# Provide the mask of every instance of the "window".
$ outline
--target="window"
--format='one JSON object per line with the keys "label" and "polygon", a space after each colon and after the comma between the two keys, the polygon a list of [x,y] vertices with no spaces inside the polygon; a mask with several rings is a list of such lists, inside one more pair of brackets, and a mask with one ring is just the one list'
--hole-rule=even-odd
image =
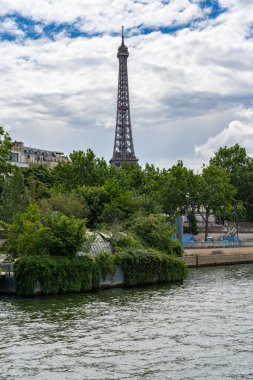
{"label": "window", "polygon": [[14,152],[11,152],[11,161],[14,162],[18,162],[19,160],[19,154]]}

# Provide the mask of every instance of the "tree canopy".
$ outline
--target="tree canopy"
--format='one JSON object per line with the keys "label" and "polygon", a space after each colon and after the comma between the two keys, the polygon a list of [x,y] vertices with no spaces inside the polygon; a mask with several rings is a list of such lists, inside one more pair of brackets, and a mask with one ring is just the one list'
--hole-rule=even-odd
{"label": "tree canopy", "polygon": [[[102,158],[98,158],[91,149],[70,153],[69,161],[60,163],[56,168],[48,169],[41,165],[34,165],[22,169],[10,167],[10,158],[11,140],[8,134],[0,127],[0,167],[2,178],[0,189],[0,220],[8,225],[10,245],[17,254],[20,250],[28,254],[33,251],[38,253],[40,245],[43,253],[73,255],[80,247],[84,226],[92,230],[121,230],[131,234],[130,244],[146,244],[156,249],[170,250],[175,217],[183,214],[188,217],[190,231],[197,234],[196,212],[199,212],[205,225],[205,236],[207,236],[210,217],[211,213],[219,220],[234,220],[236,212],[248,220],[253,220],[253,160],[247,154],[245,149],[236,144],[231,147],[222,147],[211,158],[208,165],[199,174],[185,167],[182,160],[167,169],[160,169],[151,164],[147,164],[143,167],[137,164],[125,164],[120,168],[110,165]],[[29,244],[25,245],[25,241],[30,239]],[[18,236],[15,243],[14,236]]]}
{"label": "tree canopy", "polygon": [[253,221],[253,159],[247,155],[245,148],[238,145],[240,144],[235,144],[234,146],[228,147],[226,146],[219,149],[210,160],[210,164],[214,164],[218,167],[223,168],[227,173],[230,179],[232,185],[235,187],[236,191],[234,207],[238,209],[244,207],[246,211],[245,218],[250,221]]}
{"label": "tree canopy", "polygon": [[230,182],[230,178],[225,169],[219,167],[213,164],[211,164],[203,169],[202,174],[199,179],[198,194],[198,210],[202,217],[205,223],[205,239],[207,238],[208,232],[208,228],[209,218],[212,212],[215,216],[222,209],[228,208],[233,202],[236,191],[234,187]]}

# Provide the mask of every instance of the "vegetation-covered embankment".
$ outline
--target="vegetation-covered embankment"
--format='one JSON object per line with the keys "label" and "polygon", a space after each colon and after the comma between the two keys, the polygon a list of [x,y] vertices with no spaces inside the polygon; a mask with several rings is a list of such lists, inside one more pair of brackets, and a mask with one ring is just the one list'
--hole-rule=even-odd
{"label": "vegetation-covered embankment", "polygon": [[178,282],[183,280],[187,272],[186,267],[183,260],[174,256],[170,256],[154,250],[141,250],[133,252],[133,250],[123,249],[116,254],[102,253],[94,257],[87,254],[81,257],[73,257],[27,256],[22,257],[17,260],[14,265],[14,272],[16,287],[16,293],[20,295],[33,295],[36,283],[38,280],[41,286],[41,294],[61,294],[71,292],[84,292],[100,288],[100,279],[115,273],[117,264],[121,267],[124,273],[124,286],[136,286],[154,283],[165,283]]}

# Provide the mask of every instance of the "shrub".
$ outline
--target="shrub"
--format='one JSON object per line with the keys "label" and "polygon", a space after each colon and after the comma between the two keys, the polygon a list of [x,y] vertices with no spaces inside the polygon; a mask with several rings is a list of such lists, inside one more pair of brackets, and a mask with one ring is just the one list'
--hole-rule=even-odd
{"label": "shrub", "polygon": [[25,213],[16,215],[12,224],[10,225],[5,225],[6,231],[6,240],[3,247],[5,252],[6,253],[13,258],[21,255],[44,255],[48,253],[48,249],[47,244],[49,236],[49,230],[41,223],[40,216],[39,208],[35,204],[31,204],[28,208]]}
{"label": "shrub", "polygon": [[53,256],[75,256],[78,251],[82,246],[85,240],[85,221],[76,219],[73,217],[68,217],[64,215],[59,212],[53,212],[46,216],[45,223],[50,232],[48,243],[48,253]]}
{"label": "shrub", "polygon": [[183,260],[174,256],[170,256],[152,249],[121,249],[117,254],[117,263],[121,266],[125,276],[125,286],[132,286],[156,283],[167,283],[181,281],[183,280],[187,273],[187,269]]}
{"label": "shrub", "polygon": [[68,217],[58,212],[50,213],[43,219],[42,219],[39,208],[36,204],[31,204],[28,208],[25,213],[17,215],[15,217],[12,225],[6,225],[7,231],[4,248],[7,253],[14,258],[23,255],[42,255],[65,256],[75,256],[77,252],[82,246],[85,240],[85,221],[76,219],[73,217]]}
{"label": "shrub", "polygon": [[40,200],[40,205],[42,214],[46,214],[53,211],[57,211],[69,217],[73,216],[78,219],[86,218],[89,212],[88,208],[86,204],[77,194],[73,193],[69,194],[54,192],[51,191],[51,195],[50,198]]}
{"label": "shrub", "polygon": [[157,215],[151,214],[146,216],[140,215],[134,219],[132,228],[134,233],[145,247],[150,247],[166,253],[170,254],[174,253],[181,254],[181,250],[178,242],[176,242],[171,239],[172,231],[171,227],[168,225],[164,216],[160,214]]}
{"label": "shrub", "polygon": [[119,238],[117,240],[114,245],[114,249],[117,249],[117,247],[128,248],[142,248],[142,245],[140,241],[135,235],[131,233],[126,233],[128,234],[119,234]]}
{"label": "shrub", "polygon": [[171,248],[174,254],[176,254],[178,256],[183,256],[183,250],[181,245],[179,241],[178,240],[170,239],[170,242]]}
{"label": "shrub", "polygon": [[41,283],[43,294],[52,294],[72,292],[81,292],[99,288],[100,284],[100,278],[115,273],[116,265],[120,265],[124,271],[125,279],[125,286],[135,286],[156,283],[168,283],[182,281],[186,275],[187,271],[184,261],[178,258],[150,249],[122,249],[115,254],[102,253],[94,257],[88,254],[81,257],[70,258],[66,257],[34,256],[25,256],[18,259],[14,265],[14,273],[17,293],[24,295],[33,295],[35,285],[37,280]]}

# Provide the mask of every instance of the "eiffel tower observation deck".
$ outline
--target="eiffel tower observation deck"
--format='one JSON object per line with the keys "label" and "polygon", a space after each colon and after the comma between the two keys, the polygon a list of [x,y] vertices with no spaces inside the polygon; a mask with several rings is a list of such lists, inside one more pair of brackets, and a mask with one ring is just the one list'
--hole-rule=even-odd
{"label": "eiffel tower observation deck", "polygon": [[124,163],[134,163],[138,162],[138,158],[135,156],[132,133],[131,125],[130,108],[129,95],[128,82],[127,59],[129,55],[128,49],[124,42],[124,27],[122,27],[122,42],[118,50],[117,56],[119,60],[118,94],[117,102],[117,106],[116,127],[114,144],[113,155],[112,159],[110,161],[111,164],[115,164],[118,168]]}

